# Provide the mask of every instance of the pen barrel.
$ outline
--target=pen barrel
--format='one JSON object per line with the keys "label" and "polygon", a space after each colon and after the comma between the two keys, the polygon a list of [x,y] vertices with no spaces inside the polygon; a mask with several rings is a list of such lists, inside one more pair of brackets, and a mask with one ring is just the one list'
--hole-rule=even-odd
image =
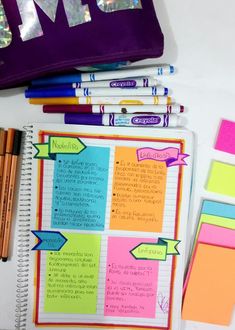
{"label": "pen barrel", "polygon": [[4,162],[4,156],[0,155],[0,202],[1,200],[1,194],[2,184],[3,178]]}
{"label": "pen barrel", "polygon": [[0,257],[2,253],[3,238],[4,234],[5,223],[7,206],[7,202],[9,189],[9,185],[11,168],[12,155],[10,154],[6,154],[4,164],[3,179],[2,183],[1,196],[2,196],[0,206]]}
{"label": "pen barrel", "polygon": [[154,105],[163,104],[168,105],[172,104],[172,99],[168,96],[139,96],[125,97],[112,96],[108,97],[83,97],[51,98],[30,98],[29,101],[30,104],[45,105],[79,105],[83,104],[92,105],[108,104],[119,105],[145,105],[143,104]]}
{"label": "pen barrel", "polygon": [[13,206],[15,191],[15,186],[17,167],[17,161],[18,157],[16,156],[12,156],[11,171],[9,185],[9,190],[7,203],[6,210],[6,218],[5,223],[4,234],[2,250],[2,258],[7,258],[8,254],[9,244],[10,240],[11,228],[12,220]]}

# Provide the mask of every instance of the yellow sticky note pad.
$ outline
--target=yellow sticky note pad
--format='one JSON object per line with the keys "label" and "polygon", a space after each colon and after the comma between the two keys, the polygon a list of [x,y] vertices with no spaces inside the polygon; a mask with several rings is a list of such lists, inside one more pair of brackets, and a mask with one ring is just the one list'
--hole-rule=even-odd
{"label": "yellow sticky note pad", "polygon": [[226,195],[233,197],[235,197],[235,166],[228,164],[216,161],[212,161],[211,169],[207,185],[207,190],[216,193]]}
{"label": "yellow sticky note pad", "polygon": [[98,275],[99,271],[100,248],[101,236],[90,234],[62,233],[68,240],[59,252],[47,252],[46,263],[46,282],[45,291],[44,312],[65,313],[95,314],[97,306]]}

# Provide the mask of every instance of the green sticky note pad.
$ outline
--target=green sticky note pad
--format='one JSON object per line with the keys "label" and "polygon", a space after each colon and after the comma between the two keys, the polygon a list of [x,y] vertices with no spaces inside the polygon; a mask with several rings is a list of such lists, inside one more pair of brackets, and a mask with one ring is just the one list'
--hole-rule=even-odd
{"label": "green sticky note pad", "polygon": [[216,161],[212,161],[211,169],[207,185],[207,190],[212,192],[229,196],[235,197],[235,166],[228,164]]}
{"label": "green sticky note pad", "polygon": [[47,252],[46,261],[46,282],[45,291],[44,312],[78,314],[96,314],[97,299],[98,281],[101,237],[101,235],[67,233],[62,233],[68,240],[61,250],[58,252]]}

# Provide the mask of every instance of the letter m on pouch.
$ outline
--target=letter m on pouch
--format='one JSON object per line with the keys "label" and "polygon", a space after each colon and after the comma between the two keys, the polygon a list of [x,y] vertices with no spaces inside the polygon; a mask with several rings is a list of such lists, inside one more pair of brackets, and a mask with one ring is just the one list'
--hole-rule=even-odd
{"label": "letter m on pouch", "polygon": [[[16,0],[21,18],[22,23],[19,27],[21,38],[24,41],[30,40],[43,35],[42,27],[37,13],[37,9],[36,5],[55,23],[56,17],[57,9],[59,1],[63,1],[64,8],[68,23],[69,27],[71,27],[86,23],[91,21],[91,17],[89,7],[87,4],[82,4],[86,1],[78,0]],[[103,1],[97,0],[96,2],[99,9],[105,12],[109,12],[122,10],[127,9],[140,9],[142,8],[140,0],[124,1],[117,0],[110,3],[110,1]]]}

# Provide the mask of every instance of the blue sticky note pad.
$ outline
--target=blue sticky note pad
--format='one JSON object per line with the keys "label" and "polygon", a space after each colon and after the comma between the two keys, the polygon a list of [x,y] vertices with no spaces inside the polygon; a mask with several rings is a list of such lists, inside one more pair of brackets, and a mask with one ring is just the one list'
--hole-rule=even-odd
{"label": "blue sticky note pad", "polygon": [[204,200],[203,203],[201,213],[204,214],[212,215],[226,218],[235,219],[235,205],[229,204],[213,201],[208,200]]}
{"label": "blue sticky note pad", "polygon": [[109,165],[109,157],[110,153],[109,148],[97,147],[88,147],[77,155],[58,155],[55,162],[53,186],[52,213],[51,224],[52,228],[70,229],[91,230],[104,231],[106,206]]}

